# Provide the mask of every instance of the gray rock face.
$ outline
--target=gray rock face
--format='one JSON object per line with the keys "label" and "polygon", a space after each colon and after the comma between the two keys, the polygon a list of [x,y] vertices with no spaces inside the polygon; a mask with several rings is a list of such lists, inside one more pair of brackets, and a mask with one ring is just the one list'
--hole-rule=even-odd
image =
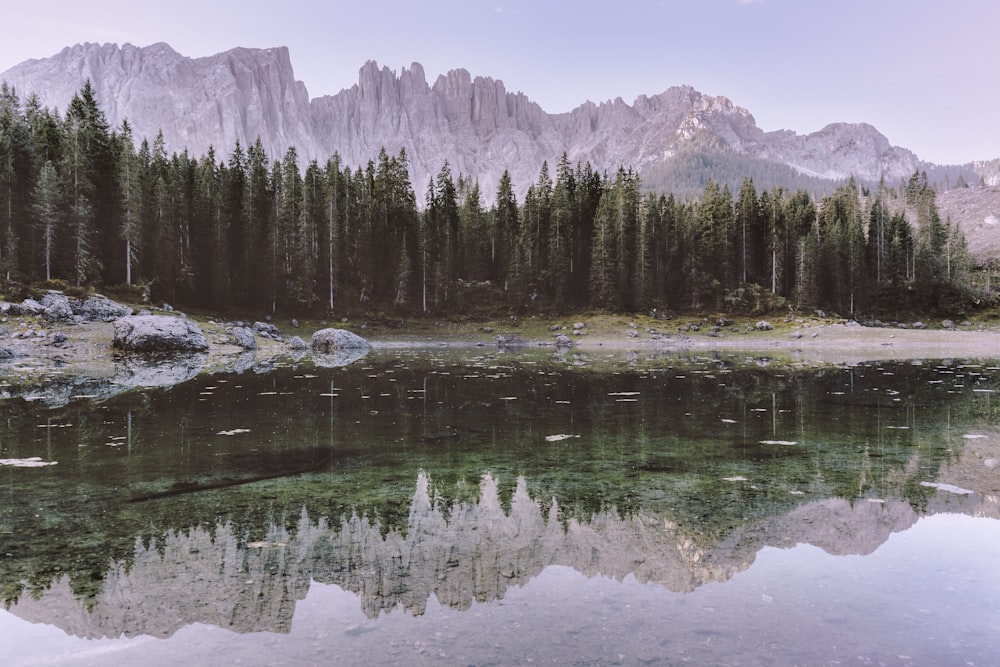
{"label": "gray rock face", "polygon": [[209,344],[197,324],[183,318],[157,315],[121,317],[113,322],[114,331],[113,346],[118,349],[140,352],[182,351],[193,352],[208,350]]}
{"label": "gray rock face", "polygon": [[287,48],[237,49],[204,58],[187,58],[163,43],[145,47],[85,44],[67,48],[51,58],[26,61],[0,75],[21,94],[37,93],[43,106],[63,109],[89,78],[112,128],[128,118],[137,141],[152,140],[162,128],[168,152],[187,149],[196,155],[205,154],[210,146],[228,153],[238,142],[245,148],[259,137],[267,153],[278,158],[293,144],[304,164],[313,158],[322,162],[336,152],[347,165],[361,165],[376,157],[383,146],[392,156],[405,148],[415,191],[419,193],[447,159],[453,171],[478,179],[483,192],[492,192],[506,168],[520,196],[535,179],[542,161],[555,162],[565,152],[572,163],[589,161],[597,172],[631,164],[640,171],[669,161],[679,151],[709,147],[784,164],[804,173],[832,179],[855,177],[893,182],[930,166],[905,149],[894,147],[871,125],[835,123],[806,136],[789,131],[763,132],[751,114],[726,98],[705,95],[687,86],[672,87],[657,95],[638,97],[631,106],[620,99],[597,104],[588,101],[567,114],[548,114],[523,94],[507,92],[503,82],[456,69],[428,83],[420,63],[396,72],[368,61],[360,70],[358,84],[337,94],[310,100],[304,84],[295,80]]}
{"label": "gray rock face", "polygon": [[370,348],[370,344],[363,338],[349,331],[340,329],[327,328],[316,331],[311,338],[311,347],[315,352],[330,353],[342,350],[366,350]]}

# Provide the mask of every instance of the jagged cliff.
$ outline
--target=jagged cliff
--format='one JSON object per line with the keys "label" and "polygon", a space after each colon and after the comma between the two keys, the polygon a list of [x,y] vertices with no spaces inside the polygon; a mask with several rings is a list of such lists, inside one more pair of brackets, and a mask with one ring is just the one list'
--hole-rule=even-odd
{"label": "jagged cliff", "polygon": [[347,165],[362,166],[384,147],[393,154],[404,148],[410,160],[413,183],[418,195],[447,159],[453,171],[477,178],[488,197],[505,168],[521,192],[536,179],[542,161],[556,162],[565,152],[573,163],[588,161],[599,171],[613,171],[624,165],[642,170],[665,166],[685,152],[710,153],[720,162],[733,156],[763,164],[781,165],[796,173],[838,180],[853,175],[872,182],[883,176],[893,183],[929,166],[907,149],[895,147],[871,125],[835,123],[806,136],[789,131],[763,132],[750,113],[724,97],[707,96],[687,86],[672,87],[657,95],[639,97],[630,105],[620,99],[599,104],[586,102],[568,114],[549,114],[521,93],[508,92],[503,82],[456,69],[429,83],[417,62],[397,73],[370,61],[361,68],[357,84],[335,95],[310,99],[303,83],[296,81],[287,48],[255,49],[238,48],[205,58],[187,58],[163,43],[146,47],[88,44],[72,46],[50,58],[27,61],[0,75],[23,96],[36,92],[43,106],[62,109],[89,78],[112,126],[128,118],[136,137],[152,139],[162,130],[168,150],[203,154],[213,145],[221,158],[238,143],[247,146],[259,137],[268,153],[278,158],[293,144],[302,158],[324,161],[336,151]]}

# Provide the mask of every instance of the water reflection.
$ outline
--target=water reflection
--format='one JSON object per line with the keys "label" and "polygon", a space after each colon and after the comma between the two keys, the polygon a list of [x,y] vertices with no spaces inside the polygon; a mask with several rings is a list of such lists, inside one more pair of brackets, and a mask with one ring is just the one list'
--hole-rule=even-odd
{"label": "water reflection", "polygon": [[[96,405],[83,399],[49,410],[21,401],[4,404],[5,428],[0,428],[0,459],[55,462],[39,469],[0,465],[0,583],[10,614],[88,638],[180,635],[186,627],[204,624],[240,633],[295,633],[304,601],[331,586],[351,594],[367,627],[388,628],[387,617],[438,618],[441,610],[490,610],[564,572],[642,586],[642,594],[714,596],[715,585],[747,577],[763,554],[810,545],[836,557],[872,554],[922,520],[959,514],[995,522],[1000,516],[994,366],[967,363],[879,364],[817,371],[712,358],[553,359],[539,355],[413,357],[393,351],[342,369],[303,364],[265,374],[222,374],[164,390],[132,391]],[[585,626],[606,615],[607,591],[596,600],[571,601],[563,612]],[[745,634],[752,623],[731,613],[717,630],[728,637]],[[904,614],[906,603],[888,595],[877,600],[889,614]],[[556,578],[583,593],[590,588],[562,575]],[[523,613],[543,614],[538,598]],[[998,621],[980,616],[984,628]]]}
{"label": "water reflection", "polygon": [[[582,574],[654,583],[676,592],[690,592],[709,582],[724,582],[751,565],[762,548],[810,544],[836,555],[873,553],[892,533],[908,529],[919,516],[908,502],[896,499],[856,503],[834,498],[805,503],[787,514],[749,522],[709,548],[700,548],[687,530],[665,517],[640,511],[625,517],[613,512],[600,512],[585,520],[561,516],[555,500],[547,508],[530,496],[525,479],[517,480],[508,511],[502,506],[496,479],[484,475],[478,500],[445,505],[433,496],[428,476],[420,474],[405,526],[388,528],[359,515],[345,516],[334,522],[303,513],[292,531],[271,522],[260,539],[251,540],[228,523],[169,532],[146,543],[138,539],[131,557],[111,562],[96,597],[83,599],[73,593],[66,576],[39,594],[23,595],[8,609],[24,619],[57,624],[71,634],[87,638],[147,635],[167,637],[188,624],[205,623],[239,632],[289,632],[297,601],[305,598],[312,582],[335,585],[358,596],[363,611],[370,619],[397,608],[420,616],[432,598],[454,609],[467,610],[475,603],[502,599],[510,587],[522,586],[552,565],[566,566]],[[937,493],[921,514],[962,513],[997,518],[1000,512],[996,499],[973,494],[960,498]]]}

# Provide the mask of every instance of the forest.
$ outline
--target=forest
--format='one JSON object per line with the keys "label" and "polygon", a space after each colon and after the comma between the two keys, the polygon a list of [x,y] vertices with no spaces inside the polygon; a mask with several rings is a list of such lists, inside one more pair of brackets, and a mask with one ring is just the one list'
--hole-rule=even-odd
{"label": "forest", "polygon": [[506,172],[494,193],[482,193],[477,182],[442,165],[419,202],[409,178],[406,151],[391,156],[384,149],[365,165],[344,165],[338,156],[302,167],[294,146],[279,158],[266,155],[260,144],[233,147],[227,156],[167,153],[162,136],[137,143],[127,122],[110,129],[88,82],[61,114],[0,87],[0,275],[7,298],[28,285],[127,291],[150,300],[207,309],[220,313],[413,316],[421,314],[565,312],[600,309],[616,312],[695,311],[762,313],[778,309],[821,310],[856,319],[906,313],[963,314],[980,296],[972,287],[973,265],[958,227],[941,219],[926,174],[915,174],[904,184],[866,186],[850,180],[822,199],[778,186],[759,192],[748,177],[736,193],[709,179],[700,197],[682,198],[644,188],[637,173],[625,165],[613,173],[598,173],[588,164],[544,163],[520,203]]}

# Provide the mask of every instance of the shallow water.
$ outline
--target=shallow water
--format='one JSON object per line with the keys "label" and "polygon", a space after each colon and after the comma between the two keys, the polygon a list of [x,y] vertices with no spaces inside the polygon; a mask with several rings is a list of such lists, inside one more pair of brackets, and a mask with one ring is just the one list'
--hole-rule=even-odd
{"label": "shallow water", "polygon": [[432,350],[380,350],[343,368],[323,368],[305,359],[271,371],[202,377],[169,389],[125,392],[99,403],[82,396],[57,409],[21,399],[0,402],[0,631],[9,665],[190,664],[740,664],[993,664],[1000,651],[1000,434],[997,399],[1000,371],[991,361],[922,361],[829,368],[794,367],[749,357]]}

